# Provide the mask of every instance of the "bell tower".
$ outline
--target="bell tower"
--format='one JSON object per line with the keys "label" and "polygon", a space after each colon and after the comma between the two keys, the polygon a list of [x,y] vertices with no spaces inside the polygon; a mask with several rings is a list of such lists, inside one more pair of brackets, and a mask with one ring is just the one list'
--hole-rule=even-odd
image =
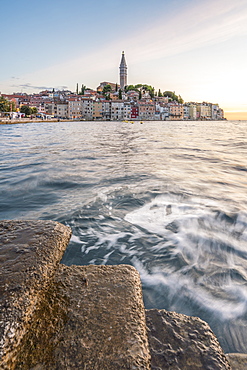
{"label": "bell tower", "polygon": [[123,92],[124,87],[127,85],[127,65],[126,63],[124,51],[123,50],[122,55],[120,66],[119,68],[120,70],[120,87]]}

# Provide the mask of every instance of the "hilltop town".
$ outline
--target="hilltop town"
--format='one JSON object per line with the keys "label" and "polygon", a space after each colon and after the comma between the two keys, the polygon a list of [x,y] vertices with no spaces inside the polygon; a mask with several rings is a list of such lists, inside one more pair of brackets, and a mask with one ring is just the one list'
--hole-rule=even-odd
{"label": "hilltop town", "polygon": [[151,86],[146,84],[128,85],[127,80],[127,64],[123,51],[119,69],[119,74],[120,84],[105,81],[100,83],[96,90],[88,88],[84,85],[76,85],[76,92],[72,92],[68,90],[47,90],[31,94],[22,93],[4,94],[0,94],[0,118],[7,117],[11,119],[18,118],[22,118],[26,116],[38,117],[41,119],[48,119],[53,118],[69,120],[180,120],[221,120],[225,119],[223,110],[216,104],[205,102],[200,103],[194,102],[184,102],[182,98],[171,91],[157,91]]}

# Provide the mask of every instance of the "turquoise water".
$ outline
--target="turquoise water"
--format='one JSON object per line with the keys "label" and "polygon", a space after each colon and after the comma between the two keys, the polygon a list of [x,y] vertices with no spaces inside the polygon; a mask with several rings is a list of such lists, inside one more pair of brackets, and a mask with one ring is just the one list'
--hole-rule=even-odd
{"label": "turquoise water", "polygon": [[247,352],[246,328],[247,324],[247,165],[247,122],[228,121],[224,122],[147,122],[134,124],[118,122],[68,122],[13,125],[0,125],[0,219],[46,219],[57,220],[72,227],[73,235],[63,259],[64,264],[131,264],[137,268],[141,276],[146,308],[157,307],[200,317],[210,324],[226,352]]}

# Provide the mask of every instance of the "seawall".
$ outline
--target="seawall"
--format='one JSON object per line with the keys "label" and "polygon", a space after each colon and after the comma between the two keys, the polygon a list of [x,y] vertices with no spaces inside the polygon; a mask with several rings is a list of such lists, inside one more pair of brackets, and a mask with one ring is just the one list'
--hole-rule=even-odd
{"label": "seawall", "polygon": [[125,265],[113,266],[64,266],[60,262],[71,236],[71,229],[54,221],[0,221],[0,369],[20,369],[24,370],[65,369],[109,370],[126,369],[206,369],[210,370],[225,369],[242,370],[247,368],[247,356],[239,354],[225,355],[209,326],[200,319],[162,310],[145,310],[143,302],[141,284],[139,274],[133,267]]}

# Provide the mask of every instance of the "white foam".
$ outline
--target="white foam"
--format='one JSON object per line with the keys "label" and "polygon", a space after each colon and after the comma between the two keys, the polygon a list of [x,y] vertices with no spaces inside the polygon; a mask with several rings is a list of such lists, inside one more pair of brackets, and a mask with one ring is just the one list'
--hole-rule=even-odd
{"label": "white foam", "polygon": [[158,291],[160,296],[162,295],[162,288],[169,287],[169,299],[175,301],[174,306],[169,308],[172,310],[176,310],[176,302],[180,296],[185,296],[195,302],[202,307],[216,316],[221,320],[231,320],[243,316],[247,311],[247,295],[245,287],[241,287],[237,292],[235,291],[236,287],[234,286],[228,287],[228,293],[233,293],[230,300],[220,298],[213,295],[202,287],[191,280],[189,276],[182,275],[178,272],[174,271],[166,275],[160,272],[153,272],[149,273],[142,263],[137,257],[133,257],[132,262],[136,269],[139,271],[143,284],[152,288]]}
{"label": "white foam", "polygon": [[73,234],[72,233],[71,240],[71,241],[79,244],[85,244],[85,242],[81,241],[79,237]]}
{"label": "white foam", "polygon": [[[153,201],[130,213],[125,216],[126,221],[140,228],[137,232],[138,236],[146,231],[157,236],[162,240],[149,248],[153,251],[154,267],[147,270],[144,265],[145,256],[141,262],[136,255],[132,258],[132,263],[140,273],[143,283],[160,292],[166,287],[177,300],[181,296],[186,295],[194,302],[210,311],[222,319],[228,320],[239,317],[247,312],[247,294],[245,284],[241,285],[238,281],[231,278],[231,270],[236,270],[246,280],[246,274],[239,263],[239,258],[243,259],[246,252],[246,244],[245,240],[247,231],[246,224],[246,214],[240,214],[235,223],[229,221],[224,217],[216,217],[220,213],[211,208],[214,202],[199,200],[195,198],[184,201],[183,199],[173,196],[166,195],[156,197]],[[155,258],[161,256],[169,248],[170,258],[181,257],[186,265],[177,269],[172,263],[155,263]],[[202,277],[193,274],[193,270],[203,273]],[[217,276],[218,272],[222,274],[222,279]]]}

